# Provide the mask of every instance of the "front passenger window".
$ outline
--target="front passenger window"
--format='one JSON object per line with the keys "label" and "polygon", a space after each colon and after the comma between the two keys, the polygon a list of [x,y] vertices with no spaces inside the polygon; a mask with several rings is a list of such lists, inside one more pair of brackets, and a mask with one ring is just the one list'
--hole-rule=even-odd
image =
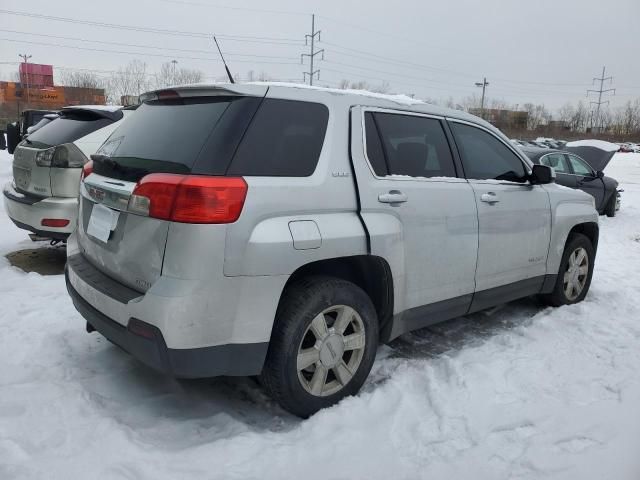
{"label": "front passenger window", "polygon": [[483,180],[490,179],[522,182],[526,181],[526,173],[523,163],[518,156],[501,141],[493,135],[479,128],[464,124],[452,122],[451,126],[461,155],[466,177],[470,179]]}
{"label": "front passenger window", "polygon": [[590,176],[594,175],[592,169],[580,158],[573,155],[569,155],[568,157],[574,172],[577,175]]}

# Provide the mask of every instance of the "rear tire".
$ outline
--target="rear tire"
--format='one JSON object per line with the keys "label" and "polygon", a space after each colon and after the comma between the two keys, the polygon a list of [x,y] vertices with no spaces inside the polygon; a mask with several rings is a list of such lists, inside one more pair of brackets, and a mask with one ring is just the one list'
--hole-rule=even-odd
{"label": "rear tire", "polygon": [[369,297],[361,288],[350,282],[332,277],[315,276],[300,280],[286,289],[277,312],[267,356],[261,377],[261,381],[267,392],[286,410],[298,416],[305,418],[324,408],[335,404],[345,397],[356,394],[366,380],[375,359],[379,335],[376,311]]}
{"label": "rear tire", "polygon": [[582,234],[577,233],[573,233],[568,238],[561,261],[559,270],[553,291],[550,294],[540,295],[541,300],[548,305],[556,307],[581,302],[585,297],[589,289],[592,277],[595,257],[595,251],[589,238]]}

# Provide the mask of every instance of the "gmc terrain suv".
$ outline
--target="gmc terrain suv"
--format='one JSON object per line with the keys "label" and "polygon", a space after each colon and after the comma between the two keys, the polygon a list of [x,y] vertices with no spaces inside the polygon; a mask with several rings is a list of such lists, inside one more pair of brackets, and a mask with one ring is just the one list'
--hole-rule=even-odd
{"label": "gmc terrain suv", "polygon": [[589,289],[598,238],[598,216],[590,195],[555,185],[552,167],[533,164],[496,129],[476,116],[424,104],[330,90],[278,85],[198,85],[147,93],[137,113],[116,129],[84,168],[77,230],[68,240],[67,289],[88,325],[148,365],[172,376],[191,378],[224,375],[259,375],[265,388],[286,410],[305,417],[358,391],[371,369],[378,345],[411,330],[533,294],[557,306],[581,301]]}

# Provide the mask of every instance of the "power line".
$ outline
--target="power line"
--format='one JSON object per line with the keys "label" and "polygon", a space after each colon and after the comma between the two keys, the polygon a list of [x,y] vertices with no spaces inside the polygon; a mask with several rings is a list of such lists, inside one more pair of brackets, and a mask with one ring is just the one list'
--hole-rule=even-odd
{"label": "power line", "polygon": [[311,33],[305,36],[305,43],[310,42],[310,54],[301,54],[301,62],[303,62],[305,57],[309,57],[310,66],[309,68],[309,72],[303,72],[303,78],[306,78],[306,75],[308,75],[309,81],[309,85],[313,85],[313,78],[316,73],[319,80],[320,70],[314,70],[314,60],[316,55],[322,54],[322,59],[324,59],[324,49],[315,50],[315,44],[316,36],[319,41],[321,32],[320,30],[315,31],[315,14],[312,14]]}
{"label": "power line", "polygon": [[[64,17],[60,17],[28,12],[24,12],[0,9],[0,13],[19,16],[71,23],[88,25],[114,29],[180,36],[209,38],[211,34],[207,32],[198,32],[178,30],[161,29],[157,28],[117,24]],[[228,39],[237,39],[247,41],[254,41],[258,43],[278,42],[283,44],[300,45],[303,43],[298,39],[271,37],[252,36],[221,34],[217,34],[218,37]]]}
{"label": "power line", "polygon": [[[210,53],[210,50],[187,49],[183,49],[168,47],[160,47],[155,45],[133,44],[128,43],[94,40],[75,37],[71,37],[39,33],[35,33],[11,30],[0,29],[0,32],[21,34],[26,35],[42,37],[76,41],[109,45],[124,46],[138,48],[146,48],[160,50],[166,50],[182,52],[206,53]],[[266,55],[246,54],[234,53],[227,53],[228,56],[232,56],[256,58],[282,59],[296,61],[295,57],[274,56]]]}
{"label": "power line", "polygon": [[[150,56],[166,58],[174,58],[209,61],[214,61],[217,59],[213,57],[197,57],[174,55],[168,55],[156,53],[144,52],[136,52],[117,50],[110,50],[77,46],[31,41],[0,38],[0,40],[17,43],[21,43],[47,46],[99,52],[113,53],[120,54],[140,56]],[[275,64],[280,65],[297,65],[297,62],[284,62],[272,61],[250,60],[233,60],[237,63]]]}
{"label": "power line", "polygon": [[182,0],[158,0],[167,3],[182,5],[186,5],[220,9],[224,9],[240,11],[245,11],[263,13],[287,15],[297,15],[295,16],[303,15],[305,16],[309,14],[308,12],[290,11],[267,9],[234,6],[215,4],[210,4],[206,3]]}

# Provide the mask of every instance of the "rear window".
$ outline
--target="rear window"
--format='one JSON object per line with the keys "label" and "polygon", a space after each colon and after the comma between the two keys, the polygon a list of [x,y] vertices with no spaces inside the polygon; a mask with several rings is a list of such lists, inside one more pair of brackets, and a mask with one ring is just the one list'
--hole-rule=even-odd
{"label": "rear window", "polygon": [[327,126],[328,109],[322,104],[284,100],[234,96],[230,97],[199,97],[153,101],[143,104],[128,120],[118,127],[93,157],[95,173],[134,182],[148,173],[157,172],[215,175],[260,176],[309,176],[315,170],[322,147]]}
{"label": "rear window", "polygon": [[112,123],[113,121],[88,112],[77,113],[75,112],[60,117],[54,120],[35,131],[25,139],[25,143],[29,146],[37,148],[46,148],[72,142],[91,133]]}
{"label": "rear window", "polygon": [[238,149],[228,172],[229,175],[257,176],[278,176],[303,177],[312,175],[317,165],[324,141],[329,113],[326,106],[316,103],[274,99],[266,99],[258,111]]}
{"label": "rear window", "polygon": [[262,99],[254,97],[196,97],[146,102],[121,125],[111,135],[94,156],[94,171],[99,174],[124,180],[135,181],[150,172],[191,173],[223,175],[248,124]]}

